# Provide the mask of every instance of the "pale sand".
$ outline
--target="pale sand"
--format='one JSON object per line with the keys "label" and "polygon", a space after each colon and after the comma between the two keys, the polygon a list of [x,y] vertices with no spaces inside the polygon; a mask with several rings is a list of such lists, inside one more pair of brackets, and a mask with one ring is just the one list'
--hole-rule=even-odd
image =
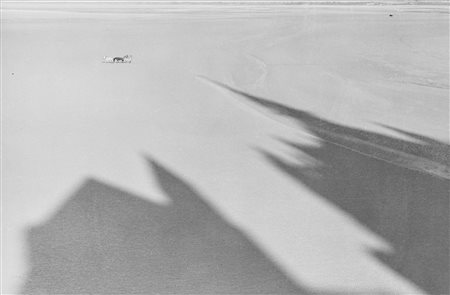
{"label": "pale sand", "polygon": [[[329,142],[356,150],[349,154],[331,149],[331,153],[361,164],[366,160],[394,162],[392,166],[370,162],[366,166],[344,169],[332,178],[345,180],[353,190],[336,189],[336,194],[352,193],[365,198],[370,194],[359,187],[357,174],[372,169],[373,186],[384,193],[386,175],[429,185],[435,181],[445,188],[449,183],[435,174],[419,173],[425,180],[401,174],[416,173],[408,157],[431,162],[432,170],[449,164],[444,160],[413,151],[400,151],[395,147],[387,147],[395,156],[383,156],[383,152],[366,147],[373,144],[385,151],[386,139],[362,139],[366,145],[356,145],[361,139],[348,130],[335,133],[335,123],[414,142],[412,137],[381,126],[386,125],[429,137],[441,142],[437,148],[448,152],[449,112],[449,18],[447,6],[340,7],[204,8],[176,7],[140,10],[128,6],[127,13],[75,13],[67,6],[64,12],[53,9],[24,11],[15,4],[2,10],[2,46],[3,215],[2,292],[7,293],[21,292],[32,269],[28,229],[48,222],[88,177],[111,184],[149,201],[169,206],[171,196],[148,167],[144,156],[155,159],[202,192],[201,196],[230,224],[234,225],[290,279],[303,289],[371,293],[375,292],[400,293],[442,292],[448,271],[432,263],[425,271],[415,262],[405,263],[405,271],[394,270],[396,263],[384,263],[369,251],[400,253],[409,259],[416,257],[392,233],[406,234],[402,241],[414,240],[423,231],[436,233],[416,244],[421,260],[442,259],[441,252],[448,248],[448,234],[442,226],[448,218],[440,216],[429,223],[426,217],[449,203],[440,189],[430,186],[429,209],[414,208],[407,212],[417,212],[424,225],[415,232],[408,223],[397,222],[414,203],[391,201],[390,197],[410,197],[408,189],[396,188],[381,198],[385,203],[349,208],[333,199],[333,189],[318,189],[285,164],[289,162],[308,167],[309,177],[328,180],[331,176],[316,167],[335,164],[341,167],[345,162],[294,148],[279,139],[326,148]],[[103,56],[133,54],[132,64],[101,64]],[[296,116],[287,107],[308,112],[325,120],[327,125],[316,125],[315,121]],[[285,116],[279,114],[280,107],[248,100],[253,96],[282,104]],[[379,207],[387,223],[380,227],[374,215],[366,220],[360,216],[380,213]],[[389,224],[399,227],[388,231]]]}

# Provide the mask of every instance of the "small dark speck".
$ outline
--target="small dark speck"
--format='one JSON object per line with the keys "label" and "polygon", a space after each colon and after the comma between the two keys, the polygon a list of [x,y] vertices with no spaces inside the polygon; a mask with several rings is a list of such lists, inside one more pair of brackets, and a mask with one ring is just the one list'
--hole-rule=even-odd
{"label": "small dark speck", "polygon": [[391,14],[388,15],[391,17],[393,17],[393,15]]}
{"label": "small dark speck", "polygon": [[14,73],[11,74],[14,75]]}

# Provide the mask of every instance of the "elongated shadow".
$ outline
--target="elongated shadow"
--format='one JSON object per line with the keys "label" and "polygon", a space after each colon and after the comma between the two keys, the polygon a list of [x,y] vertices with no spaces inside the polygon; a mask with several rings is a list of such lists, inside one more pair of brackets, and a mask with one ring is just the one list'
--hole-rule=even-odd
{"label": "elongated shadow", "polygon": [[161,206],[100,181],[89,179],[63,204],[56,213],[44,223],[29,230],[28,237],[31,256],[31,269],[23,289],[24,294],[236,294],[306,294],[305,290],[296,285],[239,230],[221,217],[194,188],[179,177],[154,161],[149,162],[162,189],[172,201],[171,205]]}
{"label": "elongated shadow", "polygon": [[283,141],[298,152],[298,156],[307,155],[314,158],[321,164],[316,167],[306,167],[295,161],[287,161],[267,151],[260,151],[269,162],[294,179],[313,190],[326,199],[343,209],[360,222],[390,242],[394,249],[394,253],[373,253],[379,259],[426,291],[432,294],[449,294],[449,161],[450,149],[449,145],[427,137],[398,129],[390,128],[418,142],[399,139],[376,133],[348,127],[322,119],[310,113],[254,96],[221,84],[224,87],[247,100],[265,108],[276,114],[293,119],[309,132],[316,136],[320,142],[320,147],[301,145],[291,141]]}

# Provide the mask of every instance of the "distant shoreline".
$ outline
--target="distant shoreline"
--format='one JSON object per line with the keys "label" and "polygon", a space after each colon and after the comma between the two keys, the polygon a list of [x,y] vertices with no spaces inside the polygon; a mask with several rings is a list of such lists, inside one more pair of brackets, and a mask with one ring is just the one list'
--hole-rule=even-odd
{"label": "distant shoreline", "polygon": [[174,1],[169,0],[167,1],[160,0],[152,1],[122,1],[118,0],[114,1],[78,0],[42,0],[44,1],[36,0],[5,0],[1,3],[8,4],[61,4],[68,3],[91,4],[103,4],[112,5],[116,4],[127,5],[136,5],[140,6],[151,5],[247,5],[251,6],[260,5],[327,5],[325,6],[334,5],[357,5],[372,6],[383,5],[381,6],[390,5],[396,6],[403,5],[424,5],[428,6],[433,5],[439,5],[450,6],[450,1],[446,0],[436,1],[429,1],[421,0],[417,1],[413,0],[405,1],[366,1],[362,0],[326,1],[319,0],[315,1],[311,0],[307,1],[286,1],[282,0],[278,1],[270,0],[272,1],[249,0],[245,1],[233,0],[229,1],[201,0],[196,0],[184,1],[186,0]]}
{"label": "distant shoreline", "polygon": [[59,14],[69,15],[74,18],[81,16],[97,14],[102,16],[109,15],[157,16],[176,15],[188,15],[206,12],[220,11],[221,15],[239,17],[253,15],[259,16],[272,14],[275,10],[292,11],[303,9],[318,9],[325,10],[329,9],[344,10],[357,8],[368,11],[377,11],[381,9],[391,9],[421,10],[414,12],[450,14],[450,1],[391,1],[366,1],[362,0],[326,1],[287,1],[283,0],[277,1],[271,0],[267,1],[253,0],[241,1],[237,0],[225,1],[204,0],[154,1],[126,1],[66,0],[4,0],[0,6],[0,10],[9,16],[3,15],[3,21],[24,18],[34,18],[48,12],[51,19]]}

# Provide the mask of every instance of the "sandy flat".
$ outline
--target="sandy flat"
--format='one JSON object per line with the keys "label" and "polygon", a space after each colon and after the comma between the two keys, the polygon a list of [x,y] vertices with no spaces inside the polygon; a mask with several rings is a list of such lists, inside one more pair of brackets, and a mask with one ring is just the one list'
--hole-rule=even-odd
{"label": "sandy flat", "polygon": [[[394,6],[245,6],[115,6],[110,8],[62,5],[30,6],[15,3],[4,5],[2,12],[2,184],[2,276],[4,293],[150,293],[154,292],[223,293],[312,293],[411,294],[448,292],[448,255],[449,121],[449,6],[398,5]],[[132,54],[131,64],[102,64],[102,56],[120,56]],[[179,207],[176,199],[185,196],[188,200]]]}

